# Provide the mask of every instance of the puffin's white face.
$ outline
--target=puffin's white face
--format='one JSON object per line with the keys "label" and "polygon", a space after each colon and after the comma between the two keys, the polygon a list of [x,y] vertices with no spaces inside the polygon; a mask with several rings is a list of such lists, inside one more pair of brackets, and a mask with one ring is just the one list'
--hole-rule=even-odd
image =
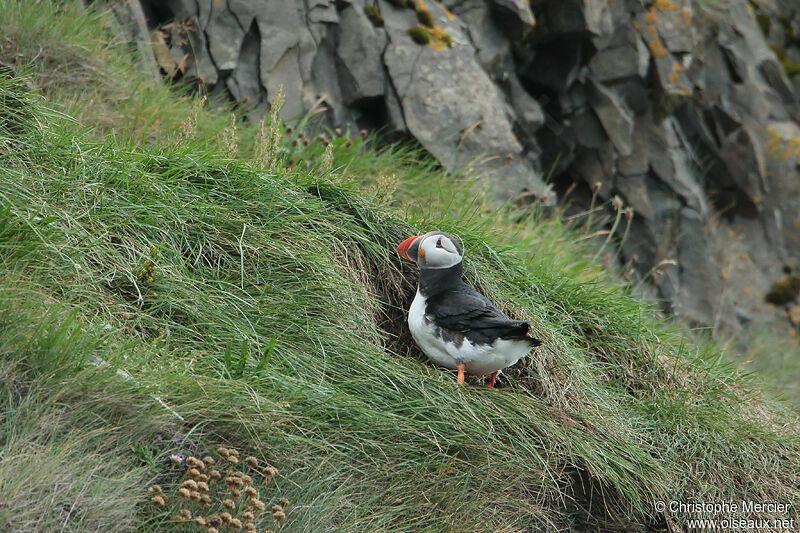
{"label": "puffin's white face", "polygon": [[439,231],[434,231],[418,237],[412,237],[406,240],[398,246],[397,251],[404,258],[417,262],[420,268],[441,269],[453,267],[462,261],[461,248],[452,236]]}

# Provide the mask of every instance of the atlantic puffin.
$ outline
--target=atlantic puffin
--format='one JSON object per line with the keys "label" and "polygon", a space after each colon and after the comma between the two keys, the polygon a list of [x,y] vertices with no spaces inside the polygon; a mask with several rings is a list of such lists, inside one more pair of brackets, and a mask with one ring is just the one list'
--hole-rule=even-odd
{"label": "atlantic puffin", "polygon": [[417,263],[419,267],[419,281],[417,291],[408,313],[408,323],[411,335],[427,357],[439,365],[458,372],[457,383],[462,385],[465,373],[478,376],[491,375],[488,386],[493,388],[498,371],[515,363],[542,342],[528,335],[529,325],[526,321],[511,320],[497,307],[477,290],[462,280],[463,266],[462,248],[454,237],[442,231],[433,231],[421,236],[411,236],[397,246],[396,252],[403,258]]}

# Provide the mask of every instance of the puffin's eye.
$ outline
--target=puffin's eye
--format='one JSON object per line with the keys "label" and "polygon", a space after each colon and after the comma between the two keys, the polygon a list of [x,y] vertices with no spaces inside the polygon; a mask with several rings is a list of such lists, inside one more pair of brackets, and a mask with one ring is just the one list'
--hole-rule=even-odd
{"label": "puffin's eye", "polygon": [[436,248],[443,248],[442,241],[442,240],[440,237],[437,241],[436,246]]}

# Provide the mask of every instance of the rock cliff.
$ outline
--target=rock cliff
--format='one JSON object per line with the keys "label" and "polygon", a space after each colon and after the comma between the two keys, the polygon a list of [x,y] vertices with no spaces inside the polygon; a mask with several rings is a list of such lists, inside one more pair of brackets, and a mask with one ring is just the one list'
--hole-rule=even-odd
{"label": "rock cliff", "polygon": [[199,80],[212,96],[239,101],[252,121],[263,118],[270,97],[282,85],[287,96],[282,115],[288,119],[322,107],[326,124],[349,131],[377,127],[415,139],[446,168],[457,172],[467,167],[496,199],[518,197],[552,204],[565,196],[585,210],[594,194],[607,201],[618,195],[635,214],[620,255],[628,274],[643,279],[668,310],[697,324],[738,327],[762,309],[764,295],[786,265],[800,266],[800,204],[798,98],[800,87],[800,10],[790,1],[640,0],[426,0],[166,0],[131,0],[112,5],[131,38],[150,47],[162,76]]}

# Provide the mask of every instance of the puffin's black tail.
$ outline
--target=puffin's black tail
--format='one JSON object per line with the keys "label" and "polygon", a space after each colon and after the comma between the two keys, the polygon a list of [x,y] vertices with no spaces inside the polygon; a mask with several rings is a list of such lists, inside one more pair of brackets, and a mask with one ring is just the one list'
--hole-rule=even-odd
{"label": "puffin's black tail", "polygon": [[542,341],[533,337],[528,334],[529,328],[529,323],[522,321],[509,321],[505,326],[502,331],[500,337],[505,339],[526,340],[531,344],[531,347],[535,347],[541,345]]}

